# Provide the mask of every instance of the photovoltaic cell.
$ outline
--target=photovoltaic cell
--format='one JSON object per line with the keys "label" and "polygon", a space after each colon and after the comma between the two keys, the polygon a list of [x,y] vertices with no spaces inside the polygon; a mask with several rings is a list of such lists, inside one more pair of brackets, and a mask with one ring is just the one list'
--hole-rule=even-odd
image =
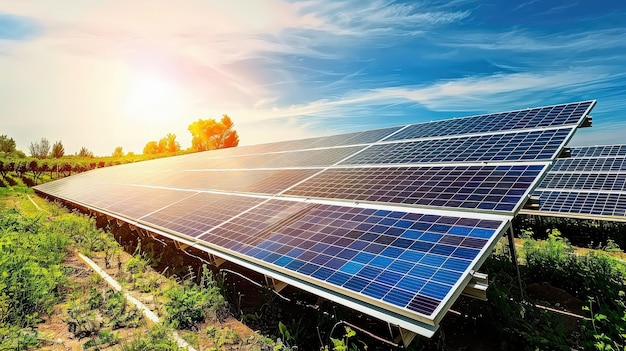
{"label": "photovoltaic cell", "polygon": [[285,192],[285,195],[304,197],[326,198],[441,207],[505,211],[514,211],[536,178],[546,166],[540,165],[517,165],[515,166],[447,166],[425,167],[376,167],[354,168],[336,168],[327,170]]}
{"label": "photovoltaic cell", "polygon": [[626,216],[626,193],[592,192],[552,191],[537,191],[536,193],[540,198],[541,211],[546,212],[565,213],[623,217]]}
{"label": "photovoltaic cell", "polygon": [[[201,239],[210,243],[265,262],[279,268],[293,271],[298,274],[373,300],[385,302],[398,307],[428,316],[452,293],[451,289],[459,279],[465,276],[482,249],[497,235],[497,230],[504,224],[499,221],[359,208],[331,205],[315,205],[276,200],[271,200],[203,235]],[[280,218],[296,217],[281,223]]]}
{"label": "photovoltaic cell", "polygon": [[549,160],[555,158],[555,153],[559,151],[571,132],[571,129],[546,129],[548,130],[475,136],[462,138],[439,139],[374,145],[341,163],[345,165],[352,164],[384,164],[461,162],[516,161]]}
{"label": "photovoltaic cell", "polygon": [[578,125],[588,110],[594,105],[596,101],[588,101],[576,103],[552,106],[500,113],[430,122],[411,125],[385,140],[397,140],[441,136],[447,136],[467,134],[531,128],[570,125]]}

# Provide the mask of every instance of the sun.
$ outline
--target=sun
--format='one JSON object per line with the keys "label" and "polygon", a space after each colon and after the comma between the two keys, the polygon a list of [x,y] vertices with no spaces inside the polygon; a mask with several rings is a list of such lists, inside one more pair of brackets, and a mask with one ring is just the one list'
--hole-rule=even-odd
{"label": "sun", "polygon": [[175,85],[156,73],[140,71],[132,72],[124,99],[123,111],[128,118],[141,121],[162,122],[173,120],[180,116],[181,110],[181,106],[180,89]]}

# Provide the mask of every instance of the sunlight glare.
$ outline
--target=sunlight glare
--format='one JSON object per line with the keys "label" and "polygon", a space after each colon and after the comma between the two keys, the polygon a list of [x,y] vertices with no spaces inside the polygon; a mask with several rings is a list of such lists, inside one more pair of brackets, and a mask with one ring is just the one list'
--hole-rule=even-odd
{"label": "sunlight glare", "polygon": [[163,122],[175,120],[180,116],[182,106],[179,88],[174,84],[164,79],[159,75],[147,72],[140,71],[136,71],[132,73],[125,97],[124,106],[124,112],[127,117],[133,120],[140,121]]}

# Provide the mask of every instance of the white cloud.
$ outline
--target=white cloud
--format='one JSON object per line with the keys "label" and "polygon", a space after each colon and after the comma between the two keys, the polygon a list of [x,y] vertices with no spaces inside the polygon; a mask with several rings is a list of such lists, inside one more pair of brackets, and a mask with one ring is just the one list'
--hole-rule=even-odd
{"label": "white cloud", "polygon": [[617,76],[608,72],[603,73],[601,68],[590,68],[572,71],[533,73],[498,74],[484,77],[470,77],[436,82],[428,85],[391,87],[369,90],[353,91],[333,100],[324,99],[301,105],[265,110],[263,114],[269,118],[309,115],[342,116],[341,110],[347,106],[385,105],[396,103],[417,103],[433,111],[460,111],[497,109],[507,105],[517,105],[521,103],[546,102],[543,98],[537,97],[542,93],[569,92],[573,90],[592,93],[598,85],[607,84],[608,80],[621,79],[619,73]]}

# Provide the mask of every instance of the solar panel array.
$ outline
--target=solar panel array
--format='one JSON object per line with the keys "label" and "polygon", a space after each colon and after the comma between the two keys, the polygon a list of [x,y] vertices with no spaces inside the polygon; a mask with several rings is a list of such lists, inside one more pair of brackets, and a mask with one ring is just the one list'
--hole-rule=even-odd
{"label": "solar panel array", "polygon": [[593,218],[626,221],[626,145],[608,145],[606,146],[578,147],[571,148],[571,158],[557,160],[554,165],[535,191],[535,195],[540,198],[540,204],[539,211],[524,211],[531,214],[551,215],[584,218]]}
{"label": "solar panel array", "polygon": [[441,319],[477,270],[554,159],[584,120],[596,101],[575,103],[402,126],[316,138],[217,150],[99,169],[37,186],[36,191],[124,220],[156,233],[193,244],[197,248],[382,319],[408,330],[428,336],[435,332]]}

